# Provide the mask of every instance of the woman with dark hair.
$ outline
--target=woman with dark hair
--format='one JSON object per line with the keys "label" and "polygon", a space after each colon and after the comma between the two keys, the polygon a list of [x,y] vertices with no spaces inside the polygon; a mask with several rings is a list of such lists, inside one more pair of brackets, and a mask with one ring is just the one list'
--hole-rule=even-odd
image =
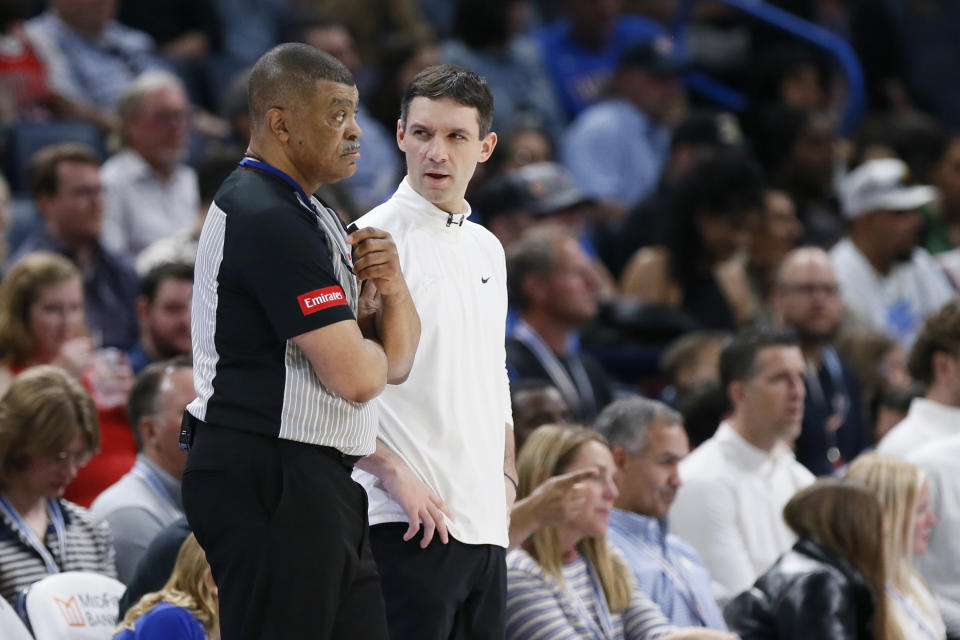
{"label": "woman with dark hair", "polygon": [[758,221],[763,205],[763,186],[760,168],[740,153],[730,152],[713,155],[693,169],[676,190],[664,246],[643,248],[636,252],[625,268],[621,281],[622,293],[652,305],[683,310],[707,329],[732,330],[751,322],[759,312],[761,305],[753,293],[747,269],[750,230]]}
{"label": "woman with dark hair", "polygon": [[883,538],[884,522],[880,504],[872,492],[861,484],[850,481],[830,478],[820,480],[797,493],[784,507],[784,519],[800,540],[759,578],[751,589],[739,595],[726,606],[725,616],[730,627],[744,640],[901,640],[902,636],[890,616],[885,595],[886,573]]}

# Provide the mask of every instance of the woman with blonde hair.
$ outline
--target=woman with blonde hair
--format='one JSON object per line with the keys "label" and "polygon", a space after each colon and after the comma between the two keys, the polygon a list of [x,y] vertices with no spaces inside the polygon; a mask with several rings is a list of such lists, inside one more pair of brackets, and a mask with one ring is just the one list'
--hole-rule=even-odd
{"label": "woman with blonde hair", "polygon": [[913,566],[913,557],[926,551],[932,529],[936,523],[936,517],[930,509],[930,489],[924,472],[912,464],[887,456],[872,453],[859,456],[849,467],[847,476],[859,480],[875,493],[880,503],[886,523],[886,531],[884,547],[887,569],[886,591],[891,612],[904,637],[913,640],[943,640],[946,636],[945,626],[935,598]]}
{"label": "woman with blonde hair", "polygon": [[634,587],[631,573],[624,561],[607,545],[605,536],[614,499],[618,494],[614,479],[616,467],[605,439],[595,431],[573,426],[544,425],[533,432],[520,452],[517,464],[519,478],[518,499],[525,498],[550,477],[587,469],[596,472],[584,481],[582,507],[562,524],[537,530],[522,546],[509,552],[507,558],[507,581],[506,637],[510,640],[578,640],[584,638],[615,640],[644,640],[652,638],[717,640],[733,638],[729,634],[702,628],[678,630],[667,621],[658,607]]}
{"label": "woman with blonde hair", "polygon": [[203,550],[191,533],[184,541],[178,554],[171,576],[160,591],[146,594],[128,610],[116,631],[115,640],[147,640],[161,637],[165,640],[211,640],[219,638],[218,603],[218,591]]}
{"label": "woman with blonde hair", "polygon": [[798,542],[755,582],[754,586],[733,599],[724,610],[727,622],[742,640],[906,640],[893,623],[884,594],[886,575],[883,548],[883,518],[878,500],[869,489],[854,481],[831,478],[823,478],[798,492],[784,507],[784,519],[799,538]]}

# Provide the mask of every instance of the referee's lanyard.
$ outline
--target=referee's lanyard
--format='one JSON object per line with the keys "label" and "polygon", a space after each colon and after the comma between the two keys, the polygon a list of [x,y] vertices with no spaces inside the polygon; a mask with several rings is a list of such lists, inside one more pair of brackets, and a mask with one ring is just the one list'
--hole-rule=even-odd
{"label": "referee's lanyard", "polygon": [[[310,210],[316,218],[318,224],[325,227],[321,213],[314,204],[312,199],[293,178],[281,170],[265,162],[249,157],[244,157],[238,162],[239,166],[261,171],[285,183],[293,190],[301,204]],[[338,248],[350,271],[353,271],[351,252],[341,237],[337,243]]]}
{"label": "referee's lanyard", "polygon": [[[0,509],[13,524],[14,528],[38,554],[44,563],[49,574],[58,574],[61,570],[53,556],[42,541],[38,539],[34,533],[26,524],[17,511],[6,498],[0,495]],[[59,545],[61,562],[66,563],[66,539],[65,522],[60,507],[56,500],[48,499],[46,503],[46,507],[57,536]]]}
{"label": "referee's lanyard", "polygon": [[166,506],[178,518],[184,516],[180,508],[163,485],[156,473],[141,461],[137,461],[133,467],[132,472],[148,484],[162,504]]}

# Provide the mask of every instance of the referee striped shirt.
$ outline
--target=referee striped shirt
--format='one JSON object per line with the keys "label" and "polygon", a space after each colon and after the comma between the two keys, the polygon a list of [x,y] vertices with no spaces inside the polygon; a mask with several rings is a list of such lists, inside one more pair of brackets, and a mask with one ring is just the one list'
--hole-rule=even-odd
{"label": "referee striped shirt", "polygon": [[349,455],[368,455],[375,447],[377,425],[374,405],[347,401],[322,385],[306,355],[290,339],[336,322],[355,319],[358,290],[343,226],[336,214],[314,198],[307,204],[280,178],[252,168],[238,167],[219,189],[207,215],[199,241],[192,306],[192,331],[195,386],[198,396],[187,408],[195,418],[212,424],[305,443],[333,447]]}
{"label": "referee striped shirt", "polygon": [[[89,571],[116,578],[115,556],[109,529],[106,524],[95,522],[86,509],[65,500],[58,500],[64,519],[66,538],[66,558],[61,557],[61,549],[55,528],[50,524],[43,542],[61,571]],[[0,595],[12,603],[19,591],[46,577],[48,573],[42,558],[8,517],[0,510]]]}
{"label": "referee striped shirt", "polygon": [[[564,585],[547,575],[536,561],[523,549],[513,549],[507,556],[508,584],[506,618],[506,640],[577,640],[595,638],[601,627],[600,608],[585,560],[582,556],[563,566]],[[621,613],[612,613],[610,617],[612,640],[645,640],[657,638],[676,630],[663,615],[659,608],[636,588],[628,608]],[[583,610],[590,613],[592,620],[584,620]],[[578,597],[582,608],[575,603]]]}

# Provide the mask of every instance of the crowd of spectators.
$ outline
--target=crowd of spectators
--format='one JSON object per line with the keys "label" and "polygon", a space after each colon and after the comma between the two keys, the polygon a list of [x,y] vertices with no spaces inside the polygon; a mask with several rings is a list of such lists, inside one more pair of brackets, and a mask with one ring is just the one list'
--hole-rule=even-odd
{"label": "crowd of spectators", "polygon": [[[4,0],[0,5],[0,226],[0,507],[0,595],[8,599],[53,569],[100,571],[151,595],[122,619],[123,638],[161,602],[191,611],[198,630],[216,630],[215,586],[192,537],[172,564],[186,534],[179,483],[186,457],[175,445],[180,416],[192,397],[190,319],[194,259],[206,212],[251,136],[246,87],[252,63],[280,41],[302,41],[336,56],[358,80],[361,158],[357,174],[316,193],[348,224],[390,197],[406,171],[395,138],[402,89],[419,70],[443,61],[473,68],[490,83],[499,145],[469,183],[470,218],[485,225],[505,247],[510,310],[505,338],[520,475],[508,557],[508,638],[568,637],[548,631],[569,624],[571,639],[600,631],[627,638],[685,637],[683,627],[706,627],[752,637],[786,637],[813,614],[845,620],[824,637],[960,638],[960,485],[953,465],[960,447],[960,117],[958,9],[952,2],[769,0],[850,43],[866,79],[866,108],[854,130],[840,126],[850,90],[838,64],[821,49],[747,18],[721,2],[700,8],[682,31],[671,31],[672,0],[366,0]],[[740,112],[715,103],[693,78],[711,73],[746,97]],[[810,610],[813,591],[833,586],[840,594],[830,610]],[[771,605],[787,595],[796,610]],[[583,516],[585,502],[606,516]]]}

